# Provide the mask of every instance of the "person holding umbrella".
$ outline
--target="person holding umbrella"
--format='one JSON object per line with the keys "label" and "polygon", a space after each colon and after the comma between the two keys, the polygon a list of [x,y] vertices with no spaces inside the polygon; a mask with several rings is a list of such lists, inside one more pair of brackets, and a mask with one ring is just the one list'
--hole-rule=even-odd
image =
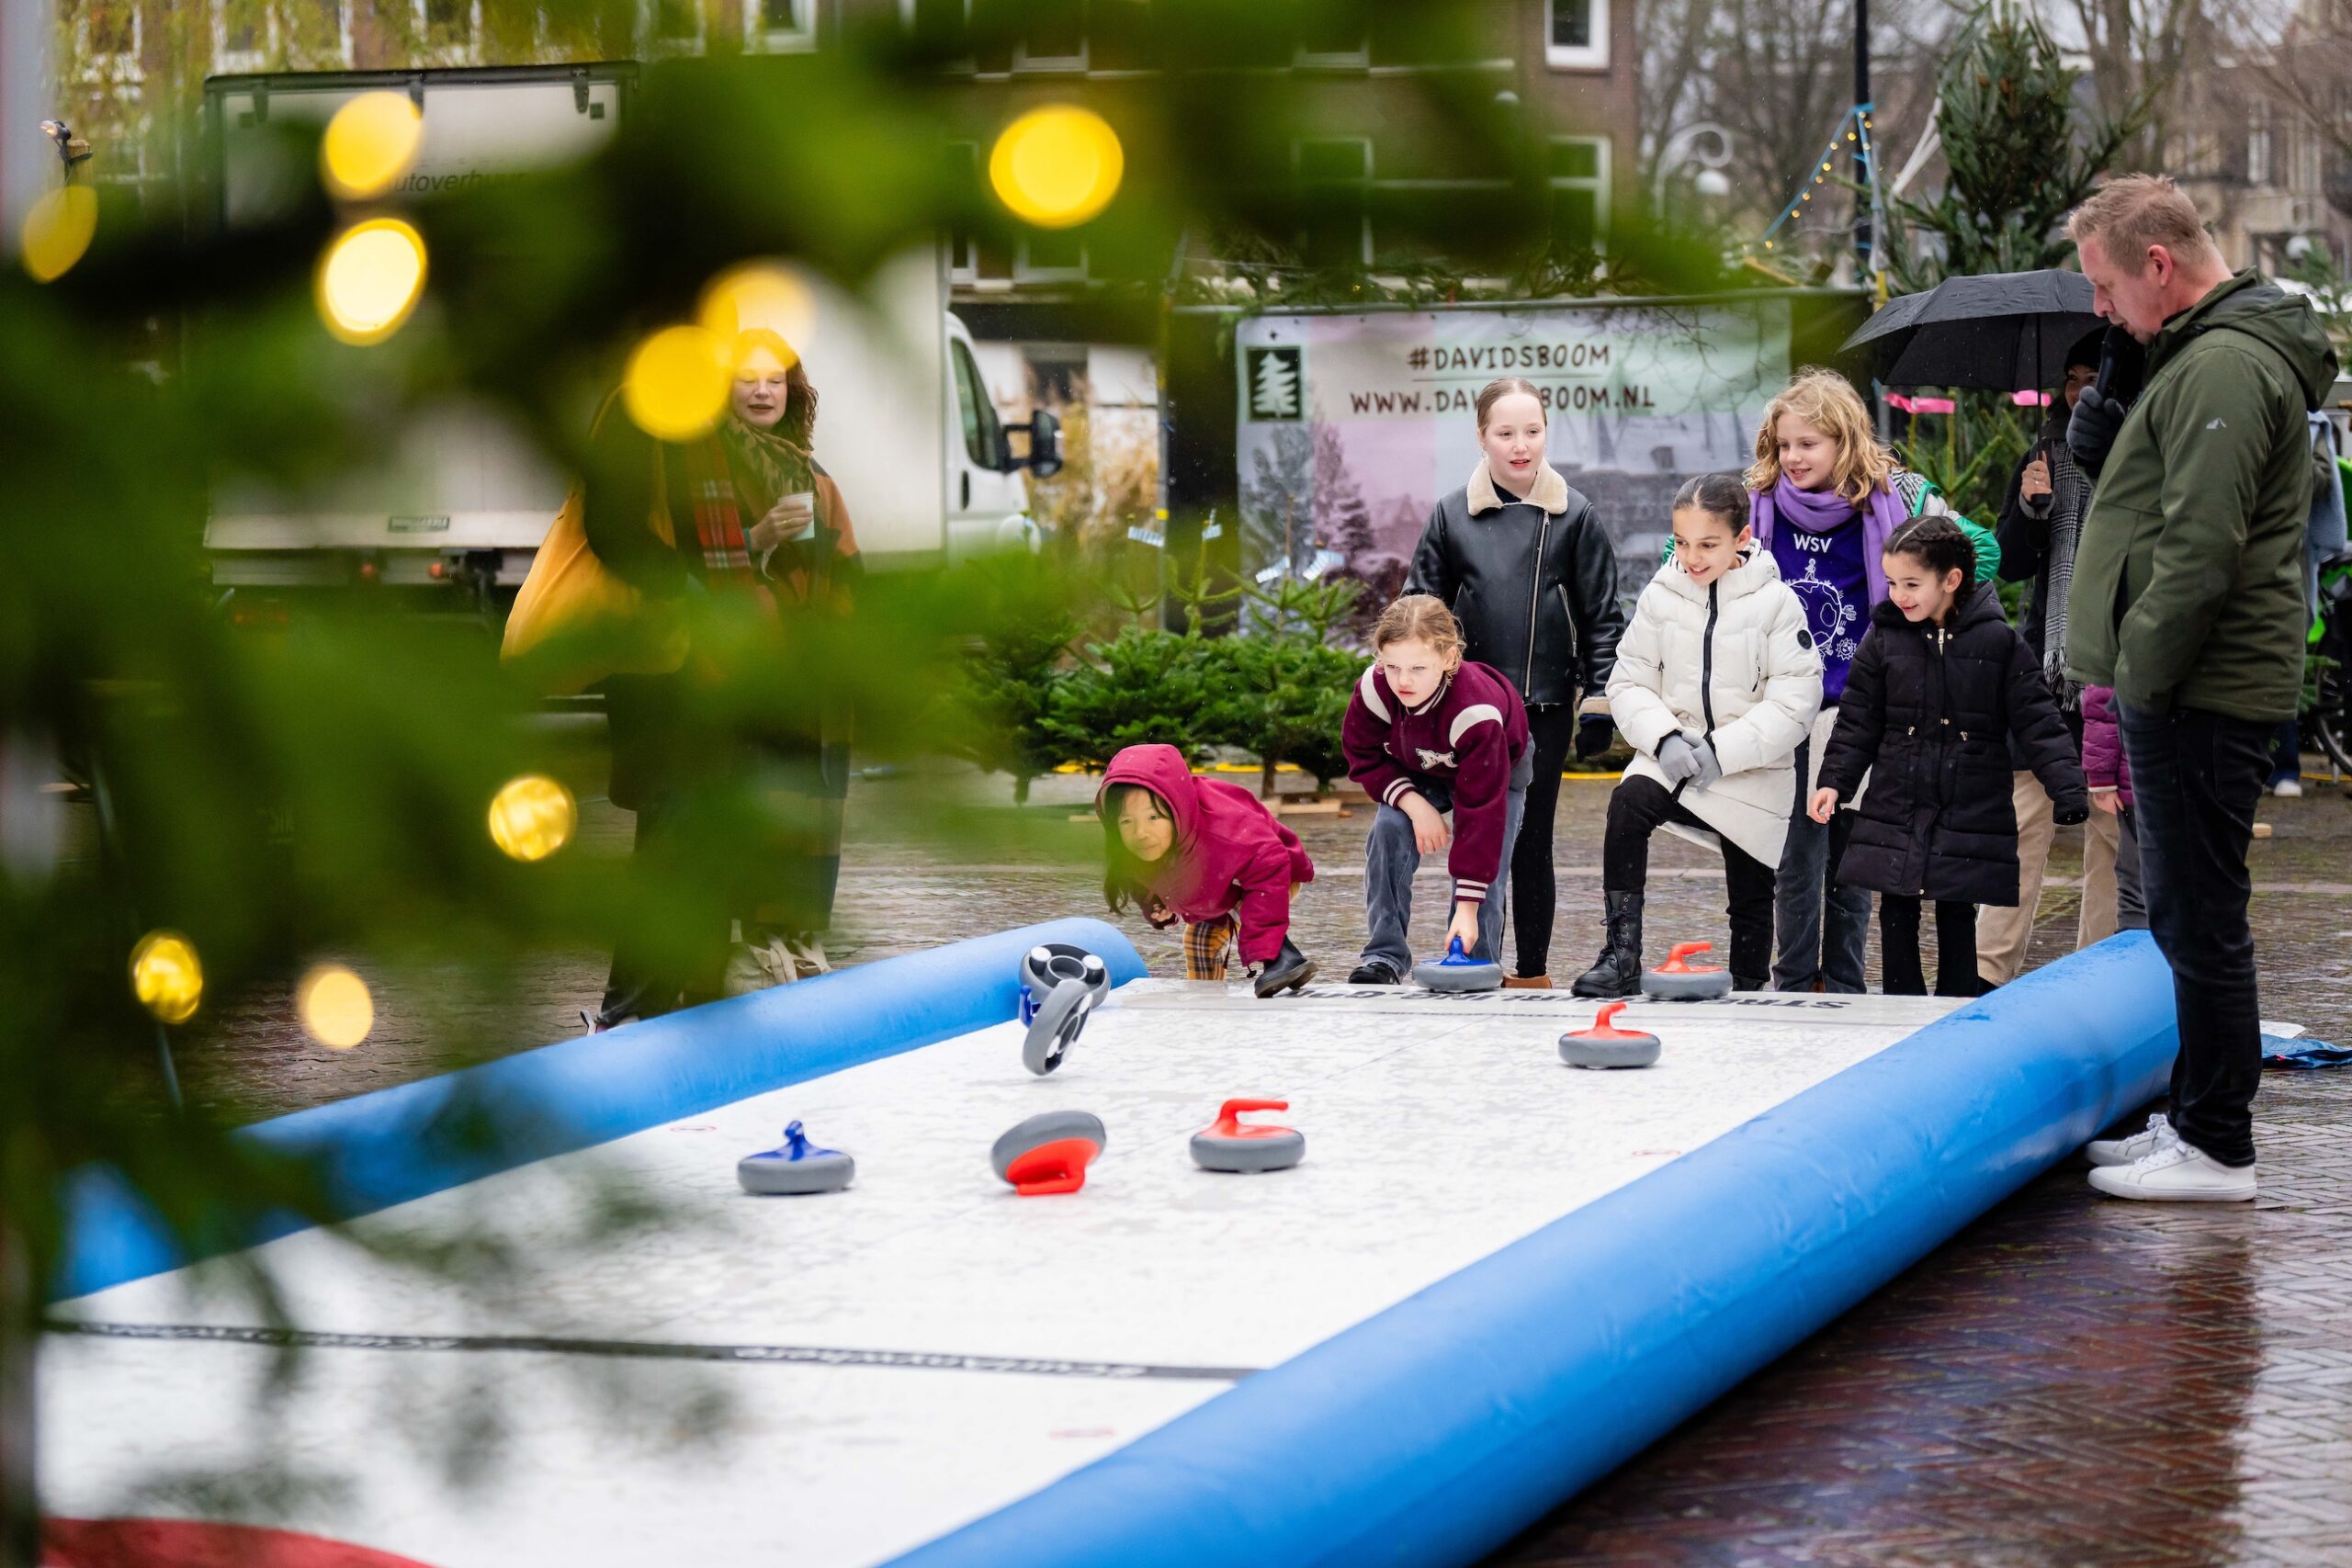
{"label": "person holding umbrella", "polygon": [[[2081,518],[2088,503],[2093,480],[2078,466],[2065,438],[2077,401],[2096,379],[2104,330],[2082,336],[2068,351],[2064,382],[2051,397],[2048,420],[2010,479],[1996,532],[2002,557],[2000,579],[2028,584],[2018,630],[2036,659],[2081,755],[2082,720],[2079,689],[2064,674],[2066,602]],[[1980,978],[1988,988],[2013,979],[2022,967],[2055,831],[2051,800],[2012,739],[2012,800],[2018,825],[2019,886],[2017,906],[1986,906],[1978,919],[1977,959]],[[2084,888],[2078,920],[2078,948],[2113,934],[2117,920],[2116,870],[2119,824],[2112,811],[2095,811],[2086,826]]]}

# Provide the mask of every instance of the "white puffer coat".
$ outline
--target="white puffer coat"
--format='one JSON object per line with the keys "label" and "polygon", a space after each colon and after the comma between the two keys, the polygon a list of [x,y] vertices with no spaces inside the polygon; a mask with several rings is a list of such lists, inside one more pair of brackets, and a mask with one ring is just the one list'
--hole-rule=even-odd
{"label": "white puffer coat", "polygon": [[1669,559],[1643,592],[1619,649],[1607,691],[1615,725],[1637,751],[1625,774],[1667,783],[1655,760],[1659,744],[1673,733],[1711,739],[1724,775],[1707,789],[1684,787],[1679,801],[1717,832],[1767,866],[1778,867],[1795,796],[1793,751],[1807,736],[1822,700],[1822,667],[1801,602],[1781,580],[1770,550],[1752,546],[1741,565],[1702,588]]}

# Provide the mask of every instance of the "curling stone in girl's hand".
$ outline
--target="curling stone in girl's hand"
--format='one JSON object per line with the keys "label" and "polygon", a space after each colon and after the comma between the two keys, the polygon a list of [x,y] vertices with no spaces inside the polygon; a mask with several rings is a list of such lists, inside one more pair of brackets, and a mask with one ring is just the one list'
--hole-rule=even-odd
{"label": "curling stone in girl's hand", "polygon": [[1470,993],[1499,989],[1503,982],[1500,964],[1483,961],[1465,955],[1459,937],[1452,938],[1446,957],[1415,965],[1412,977],[1416,983],[1440,992]]}
{"label": "curling stone in girl's hand", "polygon": [[1033,1073],[1042,1077],[1055,1070],[1082,1030],[1087,1015],[1109,995],[1107,965],[1101,957],[1070,943],[1040,943],[1024,954],[1020,966],[1020,1020],[1027,1028],[1023,1050],[1023,1063]]}
{"label": "curling stone in girl's hand", "polygon": [[738,1179],[745,1192],[756,1195],[805,1195],[842,1190],[851,1184],[854,1171],[854,1159],[845,1152],[814,1146],[807,1138],[801,1122],[795,1120],[785,1128],[786,1144],[779,1148],[746,1156],[738,1162]]}
{"label": "curling stone in girl's hand", "polygon": [[1304,1135],[1290,1127],[1241,1123],[1238,1118],[1245,1112],[1288,1110],[1288,1100],[1232,1098],[1222,1104],[1216,1122],[1193,1135],[1189,1147],[1193,1160],[1205,1170],[1250,1174],[1283,1169],[1297,1165],[1305,1156]]}
{"label": "curling stone in girl's hand", "polygon": [[1656,1064],[1661,1055],[1661,1043],[1656,1035],[1641,1032],[1618,1030],[1612,1021],[1627,1004],[1614,1000],[1599,1008],[1592,1028],[1563,1034],[1558,1043],[1559,1056],[1568,1065],[1589,1069],[1644,1067]]}
{"label": "curling stone in girl's hand", "polygon": [[1089,1165],[1107,1147],[1107,1132],[1099,1118],[1081,1111],[1047,1111],[1026,1119],[997,1138],[990,1157],[995,1173],[1023,1196],[1074,1192],[1083,1188]]}
{"label": "curling stone in girl's hand", "polygon": [[1731,993],[1733,978],[1727,969],[1690,964],[1686,961],[1690,955],[1713,951],[1711,942],[1677,943],[1670,948],[1666,963],[1643,974],[1642,980],[1643,994],[1659,999],[1713,999]]}

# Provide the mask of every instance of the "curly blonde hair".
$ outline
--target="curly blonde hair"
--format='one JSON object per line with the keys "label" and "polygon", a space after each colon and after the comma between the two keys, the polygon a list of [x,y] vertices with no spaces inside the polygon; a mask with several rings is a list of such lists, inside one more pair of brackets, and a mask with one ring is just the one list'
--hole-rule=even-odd
{"label": "curly blonde hair", "polygon": [[1768,407],[1756,437],[1755,462],[1746,473],[1746,482],[1752,492],[1772,490],[1781,476],[1778,446],[1778,424],[1784,414],[1794,414],[1831,436],[1840,446],[1832,481],[1836,493],[1859,510],[1872,491],[1887,485],[1897,465],[1892,454],[1879,443],[1866,405],[1848,379],[1835,371],[1816,367],[1801,369]]}

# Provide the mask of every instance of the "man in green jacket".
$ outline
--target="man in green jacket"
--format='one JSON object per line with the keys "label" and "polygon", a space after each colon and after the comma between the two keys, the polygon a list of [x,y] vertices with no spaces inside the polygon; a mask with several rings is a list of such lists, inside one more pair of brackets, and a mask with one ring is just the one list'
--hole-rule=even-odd
{"label": "man in green jacket", "polygon": [[2268,776],[2271,732],[2298,710],[2304,643],[2301,551],[2312,482],[2306,417],[2333,383],[2336,358],[2309,306],[2252,271],[2231,275],[2188,200],[2164,176],[2133,175],[2107,183],[2068,221],[2098,310],[2147,346],[2144,388],[2116,436],[2080,536],[2069,603],[2068,673],[2086,684],[2111,686],[2131,770],[2151,932],[2174,973],[2179,1038],[2167,1114],[2152,1118],[2145,1133],[2090,1145],[2093,1187],[2120,1198],[2244,1201],[2256,1193],[2250,1107],[2261,1075],[2256,962],[2247,912],[2251,886],[2245,862],[2256,807]]}

